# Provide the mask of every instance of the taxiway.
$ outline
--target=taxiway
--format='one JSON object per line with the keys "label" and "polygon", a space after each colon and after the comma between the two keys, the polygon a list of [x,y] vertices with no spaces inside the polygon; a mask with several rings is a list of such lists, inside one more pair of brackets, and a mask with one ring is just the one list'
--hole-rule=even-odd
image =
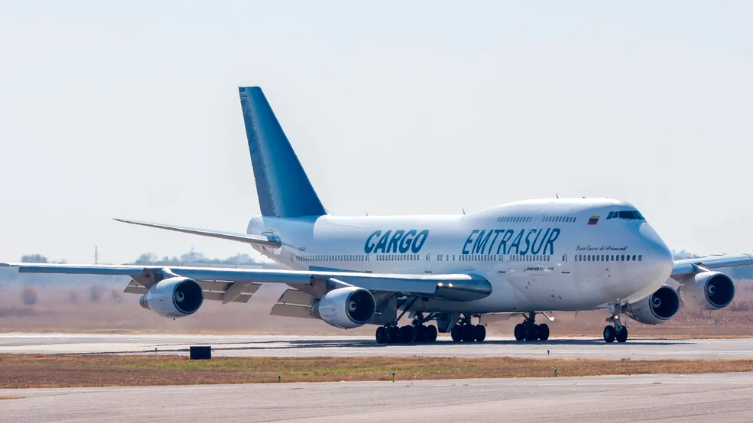
{"label": "taxiway", "polygon": [[651,360],[672,359],[753,359],[753,338],[725,339],[631,339],[625,344],[607,344],[596,338],[555,338],[545,342],[517,342],[510,338],[491,338],[482,343],[454,343],[447,337],[441,337],[436,343],[379,345],[369,337],[300,336],[290,335],[273,336],[267,335],[177,335],[151,334],[127,335],[105,334],[45,334],[5,333],[0,335],[0,353],[59,354],[84,353],[111,354],[137,354],[150,353],[187,355],[190,345],[211,345],[214,357],[235,356],[313,357],[328,356],[342,357],[359,356],[396,356],[477,357],[500,356],[538,358],[548,357],[559,358],[622,359],[626,358]]}
{"label": "taxiway", "polygon": [[707,422],[712,421],[749,422],[753,411],[753,374],[747,373],[696,375],[660,375],[560,378],[451,380],[406,382],[278,383],[247,385],[214,385],[147,387],[0,390],[0,397],[17,397],[0,401],[0,415],[3,421],[26,422],[116,421],[129,422],[204,422],[209,421],[238,422],[285,421],[307,422],[404,420],[414,422],[451,422],[464,421],[485,422],[512,421],[545,423],[550,422]]}

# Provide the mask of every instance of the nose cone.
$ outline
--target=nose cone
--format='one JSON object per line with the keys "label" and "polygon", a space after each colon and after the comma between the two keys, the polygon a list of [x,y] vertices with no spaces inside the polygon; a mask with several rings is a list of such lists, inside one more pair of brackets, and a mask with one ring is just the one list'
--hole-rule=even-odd
{"label": "nose cone", "polygon": [[670,278],[674,263],[672,254],[668,247],[651,226],[647,223],[642,223],[639,229],[639,234],[641,242],[641,250],[644,251],[642,268],[643,276],[646,280],[647,287],[651,287],[651,291],[646,295],[649,295],[654,292]]}

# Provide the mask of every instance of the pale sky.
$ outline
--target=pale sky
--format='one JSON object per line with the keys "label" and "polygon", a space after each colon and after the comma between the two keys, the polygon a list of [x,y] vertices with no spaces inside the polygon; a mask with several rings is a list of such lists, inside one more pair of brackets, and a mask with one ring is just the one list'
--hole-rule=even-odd
{"label": "pale sky", "polygon": [[111,216],[239,232],[259,210],[236,87],[259,84],[264,90],[326,208],[334,214],[452,214],[529,198],[574,196],[611,197],[634,202],[672,248],[704,253],[753,252],[753,2],[686,1],[590,2],[381,2],[269,1],[158,2],[0,1],[0,258],[15,261],[23,254],[38,253],[72,262],[92,262],[95,244],[104,262],[127,262],[146,251],[176,256],[192,248],[216,258],[251,250],[241,244],[124,225],[110,220]]}

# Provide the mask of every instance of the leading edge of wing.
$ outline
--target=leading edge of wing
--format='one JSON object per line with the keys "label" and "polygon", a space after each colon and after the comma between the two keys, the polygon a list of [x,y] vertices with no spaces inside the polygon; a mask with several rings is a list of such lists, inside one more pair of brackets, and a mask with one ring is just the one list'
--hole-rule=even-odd
{"label": "leading edge of wing", "polygon": [[317,280],[336,279],[355,286],[377,292],[406,293],[459,301],[469,301],[484,298],[491,294],[492,290],[491,284],[485,278],[471,274],[389,274],[331,271],[305,271],[270,269],[244,269],[164,266],[106,265],[33,264],[27,263],[0,263],[0,266],[18,267],[20,273],[54,273],[77,274],[120,275],[139,277],[150,271],[163,272],[170,276],[177,275],[197,280],[218,280],[244,282],[297,284],[310,284]]}
{"label": "leading edge of wing", "polygon": [[116,218],[112,218],[119,222],[136,225],[161,229],[191,234],[228,240],[278,248],[281,246],[280,240],[270,236],[247,234],[240,234],[218,231],[163,224]]}
{"label": "leading edge of wing", "polygon": [[671,276],[674,278],[676,277],[698,273],[711,269],[749,265],[753,265],[753,256],[749,254],[742,254],[738,255],[728,255],[710,256],[695,258],[675,260]]}

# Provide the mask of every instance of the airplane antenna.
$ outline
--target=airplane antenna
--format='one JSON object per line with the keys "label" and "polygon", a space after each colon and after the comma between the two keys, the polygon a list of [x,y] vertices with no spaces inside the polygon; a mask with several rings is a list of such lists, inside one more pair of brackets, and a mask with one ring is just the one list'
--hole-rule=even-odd
{"label": "airplane antenna", "polygon": [[98,248],[95,244],[95,250],[94,255],[95,265],[98,264]]}
{"label": "airplane antenna", "polygon": [[556,199],[559,199],[558,193],[554,194],[556,195]]}
{"label": "airplane antenna", "polygon": [[462,210],[463,215],[467,214],[466,213],[464,209],[465,208],[460,209]]}

